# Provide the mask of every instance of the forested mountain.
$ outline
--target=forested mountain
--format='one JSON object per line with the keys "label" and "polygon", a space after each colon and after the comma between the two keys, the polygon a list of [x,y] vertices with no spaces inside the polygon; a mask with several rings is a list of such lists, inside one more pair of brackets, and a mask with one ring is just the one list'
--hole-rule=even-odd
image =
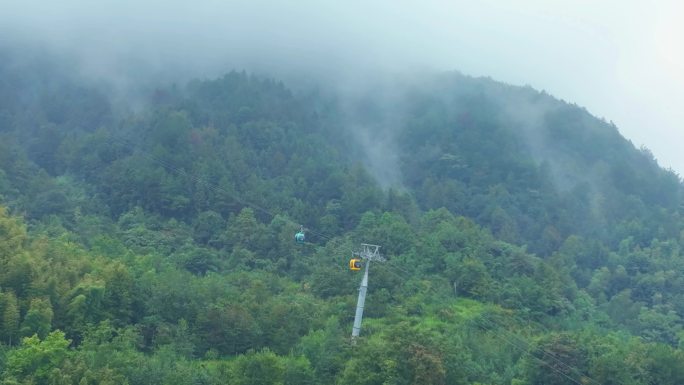
{"label": "forested mountain", "polygon": [[[682,184],[676,173],[661,169],[647,149],[635,149],[612,124],[591,116],[586,110],[535,90],[452,73],[415,75],[363,81],[354,91],[324,82],[318,89],[292,88],[279,81],[242,72],[180,84],[144,84],[123,96],[104,84],[83,80],[68,67],[38,58],[19,62],[9,53],[0,53],[0,376],[3,384],[676,384],[684,384],[684,311]],[[346,267],[351,254],[363,242],[381,245],[388,262],[373,264],[361,338],[351,345],[350,334],[360,276]],[[297,244],[292,238],[304,225],[308,242]]]}

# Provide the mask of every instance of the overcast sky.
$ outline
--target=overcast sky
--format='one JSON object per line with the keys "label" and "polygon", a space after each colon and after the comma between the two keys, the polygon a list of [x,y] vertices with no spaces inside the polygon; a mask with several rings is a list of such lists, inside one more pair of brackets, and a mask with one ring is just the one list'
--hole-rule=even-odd
{"label": "overcast sky", "polygon": [[86,76],[111,78],[123,84],[131,80],[130,68],[135,68],[139,77],[152,72],[166,76],[216,76],[234,67],[277,75],[293,72],[351,76],[369,70],[402,71],[416,69],[457,70],[467,75],[486,76],[515,85],[528,85],[584,107],[597,116],[614,122],[623,134],[636,145],[650,148],[661,165],[684,175],[684,105],[684,7],[680,1],[585,0],[373,1],[357,1],[171,0],[0,0],[0,42],[37,42],[79,60],[78,70]]}

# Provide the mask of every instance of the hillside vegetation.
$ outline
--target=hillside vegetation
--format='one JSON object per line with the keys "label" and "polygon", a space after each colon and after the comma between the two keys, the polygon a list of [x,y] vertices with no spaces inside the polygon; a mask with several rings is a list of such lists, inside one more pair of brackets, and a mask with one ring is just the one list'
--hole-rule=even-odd
{"label": "hillside vegetation", "polygon": [[[3,384],[545,384],[684,384],[684,268],[681,208],[682,184],[676,173],[661,169],[647,149],[638,150],[610,123],[595,118],[581,108],[534,90],[451,73],[377,81],[351,95],[332,87],[294,92],[281,82],[234,71],[220,78],[139,90],[136,106],[117,103],[104,87],[78,80],[75,75],[43,61],[19,65],[0,59],[0,379]],[[371,279],[360,340],[349,343],[360,274],[347,270],[348,260],[361,243],[378,244],[389,261],[370,265]],[[292,238],[302,225],[307,229],[307,243],[297,244]]]}

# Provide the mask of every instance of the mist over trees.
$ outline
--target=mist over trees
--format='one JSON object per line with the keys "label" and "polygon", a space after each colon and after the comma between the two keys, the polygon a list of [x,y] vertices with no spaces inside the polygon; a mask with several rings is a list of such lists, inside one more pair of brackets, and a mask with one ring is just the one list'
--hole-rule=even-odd
{"label": "mist over trees", "polygon": [[[535,90],[452,73],[421,73],[370,81],[352,93],[333,87],[310,88],[244,72],[174,84],[161,82],[129,90],[132,102],[126,105],[117,90],[87,81],[50,60],[0,60],[0,377],[4,384],[571,384],[680,384],[684,382],[683,324],[684,310],[681,201],[682,185],[677,174],[661,169],[647,150],[637,149],[610,123],[595,118],[581,108]],[[374,265],[361,338],[352,346],[349,337],[360,276],[345,268],[353,250],[361,242],[380,244],[389,262]],[[309,229],[305,245],[292,240],[300,224]]]}

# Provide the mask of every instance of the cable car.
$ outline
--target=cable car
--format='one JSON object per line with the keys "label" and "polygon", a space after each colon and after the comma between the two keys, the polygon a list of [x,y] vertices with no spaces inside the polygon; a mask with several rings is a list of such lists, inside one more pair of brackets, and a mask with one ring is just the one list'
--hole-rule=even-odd
{"label": "cable car", "polygon": [[298,243],[304,243],[305,239],[305,236],[303,227],[302,227],[299,232],[296,233],[294,237],[295,241]]}
{"label": "cable car", "polygon": [[349,267],[351,270],[356,271],[361,270],[362,264],[362,263],[361,259],[356,258],[352,258],[349,262]]}

